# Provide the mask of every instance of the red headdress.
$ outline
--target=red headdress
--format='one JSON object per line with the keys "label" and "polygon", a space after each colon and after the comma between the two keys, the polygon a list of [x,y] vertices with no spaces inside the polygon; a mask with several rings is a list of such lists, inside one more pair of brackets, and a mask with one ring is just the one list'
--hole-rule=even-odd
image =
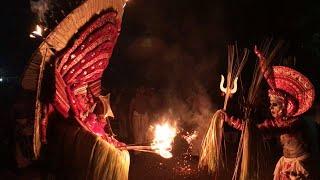
{"label": "red headdress", "polygon": [[309,80],[309,79],[299,72],[291,68],[284,66],[272,66],[272,68],[266,69],[265,58],[260,51],[255,48],[255,52],[259,59],[260,59],[260,63],[264,76],[268,83],[271,89],[268,92],[270,96],[276,96],[283,100],[287,103],[286,116],[288,117],[297,116],[305,112],[312,106],[315,96],[315,92],[313,84]]}

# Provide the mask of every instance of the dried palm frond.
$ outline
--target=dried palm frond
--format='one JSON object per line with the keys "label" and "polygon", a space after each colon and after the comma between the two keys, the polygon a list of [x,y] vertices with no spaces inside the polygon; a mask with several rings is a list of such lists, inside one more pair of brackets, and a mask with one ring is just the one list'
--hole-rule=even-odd
{"label": "dried palm frond", "polygon": [[[253,109],[252,109],[257,97],[261,82],[263,78],[264,74],[261,69],[262,67],[256,63],[251,84],[248,91],[247,97],[245,103],[247,106],[244,111],[245,128],[242,132],[238,149],[235,170],[232,179],[237,179],[238,176],[241,180],[256,179],[261,179],[261,160],[262,156],[261,151],[263,145],[258,132],[254,125],[256,124],[253,120],[252,115]],[[277,43],[275,47],[271,47],[272,40],[267,40],[264,44],[261,49],[266,59],[263,65],[264,71],[268,71],[270,67],[272,61],[277,57],[280,50],[283,46],[283,42],[281,41]],[[241,166],[241,171],[239,171]]]}
{"label": "dried palm frond", "polygon": [[217,110],[214,114],[211,120],[211,122],[209,128],[201,145],[201,150],[199,160],[199,167],[202,168],[208,167],[207,168],[210,173],[215,173],[219,170],[219,166],[222,159],[221,146],[223,145],[221,144],[223,133],[223,118],[221,112],[221,110]]}
{"label": "dried palm frond", "polygon": [[222,148],[223,130],[224,132],[223,125],[223,111],[225,111],[227,107],[228,101],[232,94],[230,90],[232,87],[232,83],[235,78],[238,78],[247,60],[248,55],[248,51],[246,48],[243,52],[241,59],[236,45],[229,45],[228,48],[228,55],[227,82],[227,86],[225,95],[224,104],[223,110],[216,111],[211,119],[211,122],[204,139],[203,140],[201,146],[201,150],[199,160],[199,168],[203,168],[207,167],[207,170],[211,173],[217,173],[220,167],[224,165],[222,155]]}
{"label": "dried palm frond", "polygon": [[130,160],[128,151],[120,150],[116,148],[111,144],[102,139],[77,126],[69,124],[64,121],[54,121],[53,124],[51,141],[50,148],[48,148],[49,152],[48,161],[51,167],[50,169],[56,179],[88,179],[97,180],[102,179],[113,180],[115,179],[120,180],[124,180],[128,179]]}

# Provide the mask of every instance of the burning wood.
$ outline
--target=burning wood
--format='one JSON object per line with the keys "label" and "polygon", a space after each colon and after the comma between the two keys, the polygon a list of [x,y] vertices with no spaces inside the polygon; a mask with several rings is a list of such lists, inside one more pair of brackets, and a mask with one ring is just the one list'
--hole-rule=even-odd
{"label": "burning wood", "polygon": [[161,124],[157,124],[154,128],[154,137],[153,141],[151,145],[152,149],[153,149],[160,155],[165,158],[171,158],[172,156],[171,152],[170,152],[172,149],[172,144],[175,137],[177,133],[177,131],[175,127],[170,125],[167,121],[166,123]]}
{"label": "burning wood", "polygon": [[120,150],[129,150],[142,152],[146,152],[158,154],[150,147],[152,146],[145,146],[133,145],[129,145],[127,146],[119,147]]}

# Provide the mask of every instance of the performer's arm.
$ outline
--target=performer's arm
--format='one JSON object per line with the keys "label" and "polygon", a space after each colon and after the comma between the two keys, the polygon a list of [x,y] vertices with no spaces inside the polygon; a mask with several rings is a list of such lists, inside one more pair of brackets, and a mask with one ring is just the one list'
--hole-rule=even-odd
{"label": "performer's arm", "polygon": [[258,128],[262,130],[287,130],[294,129],[300,126],[301,122],[299,119],[295,118],[293,119],[286,120],[276,119],[269,119],[265,120],[261,123],[257,125]]}
{"label": "performer's arm", "polygon": [[241,132],[244,128],[244,121],[243,121],[240,119],[233,116],[229,117],[225,112],[225,117],[224,119],[227,124],[234,128],[238,130],[241,130]]}
{"label": "performer's arm", "polygon": [[[298,128],[300,126],[301,122],[299,119],[295,118],[296,119],[283,120],[277,119],[267,119],[262,122],[263,123],[257,124],[257,128],[260,130],[277,130],[281,131],[286,130],[290,130]],[[233,116],[229,117],[225,112],[224,114],[224,121],[229,125],[234,128],[238,130],[243,130],[245,125],[244,121],[240,119]]]}
{"label": "performer's arm", "polygon": [[262,122],[263,123],[257,124],[258,129],[264,130],[269,129],[274,129],[278,128],[278,126],[274,119],[267,119]]}

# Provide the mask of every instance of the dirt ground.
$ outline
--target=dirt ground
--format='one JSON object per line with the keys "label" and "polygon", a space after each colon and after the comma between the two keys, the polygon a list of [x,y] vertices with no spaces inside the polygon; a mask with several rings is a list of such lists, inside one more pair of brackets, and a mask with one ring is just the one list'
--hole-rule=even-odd
{"label": "dirt ground", "polygon": [[[235,145],[229,144],[227,149],[226,164],[221,171],[217,179],[210,175],[204,170],[198,170],[198,156],[191,156],[189,152],[188,145],[178,139],[175,143],[172,150],[173,156],[172,158],[168,159],[163,158],[157,154],[141,152],[138,153],[134,152],[130,152],[130,161],[129,180],[186,180],[184,179],[193,180],[205,180],[220,179],[227,180],[231,179],[234,168],[237,146]],[[45,162],[40,163],[38,162],[27,168],[21,169],[4,169],[0,171],[0,180],[4,179],[33,180],[48,179],[47,171],[45,168]],[[261,179],[272,179],[272,172],[277,159],[274,158],[269,158],[268,162],[263,162],[268,165],[263,170],[265,176]],[[264,155],[272,157],[278,152],[271,151],[271,147]]]}

